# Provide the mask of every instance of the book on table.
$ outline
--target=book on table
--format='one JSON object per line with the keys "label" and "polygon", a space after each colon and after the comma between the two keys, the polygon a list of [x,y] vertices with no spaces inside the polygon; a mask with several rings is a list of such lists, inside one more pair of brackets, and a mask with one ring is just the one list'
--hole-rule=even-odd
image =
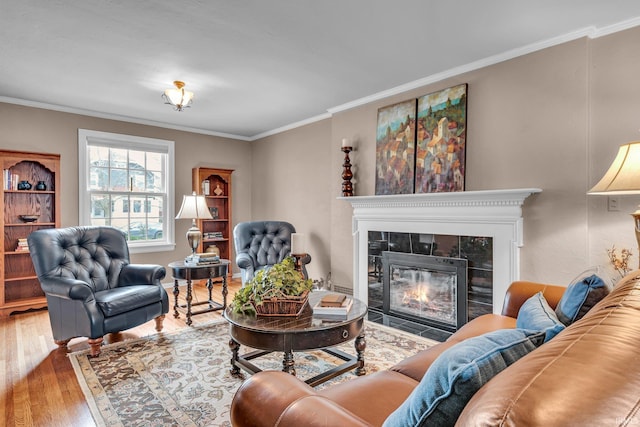
{"label": "book on table", "polygon": [[345,295],[341,302],[339,306],[329,306],[323,305],[323,301],[321,300],[316,303],[313,308],[313,312],[314,316],[323,318],[338,319],[342,319],[346,318],[353,304],[353,299]]}
{"label": "book on table", "polygon": [[212,253],[196,253],[198,254],[188,256],[185,260],[185,264],[189,266],[196,266],[216,264],[220,263],[220,257]]}
{"label": "book on table", "polygon": [[324,296],[320,301],[320,307],[341,307],[348,295],[342,294],[329,294]]}

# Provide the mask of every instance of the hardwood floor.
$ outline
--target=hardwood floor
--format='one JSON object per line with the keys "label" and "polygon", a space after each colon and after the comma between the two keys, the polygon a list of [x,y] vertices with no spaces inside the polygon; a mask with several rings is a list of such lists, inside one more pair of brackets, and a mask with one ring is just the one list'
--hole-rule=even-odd
{"label": "hardwood floor", "polygon": [[[66,352],[58,348],[53,341],[47,310],[40,310],[31,312],[15,314],[0,319],[0,425],[9,427],[14,426],[75,426],[95,426],[94,422]],[[118,334],[107,335],[104,340],[105,344],[156,334],[154,321],[145,324]],[[173,317],[173,295],[169,289],[170,311],[165,318],[163,332],[173,332],[187,328],[183,309],[178,320]],[[214,312],[192,316],[193,326],[220,318],[219,312]],[[86,338],[75,338],[68,345],[70,353],[90,348]],[[194,285],[194,302],[207,300],[207,289],[202,285]],[[240,280],[232,280],[229,284],[228,302],[241,285]],[[213,291],[213,300],[222,301],[220,286],[215,284]],[[181,286],[180,298],[186,294],[185,286]]]}

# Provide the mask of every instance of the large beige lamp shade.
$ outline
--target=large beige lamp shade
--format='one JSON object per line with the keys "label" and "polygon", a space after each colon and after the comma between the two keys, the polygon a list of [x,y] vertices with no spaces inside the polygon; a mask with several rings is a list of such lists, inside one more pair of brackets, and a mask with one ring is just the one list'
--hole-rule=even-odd
{"label": "large beige lamp shade", "polygon": [[[602,178],[588,193],[592,195],[617,195],[640,194],[640,141],[636,141],[621,145],[617,155],[610,167]],[[635,233],[640,251],[640,208],[632,214],[635,224]]]}
{"label": "large beige lamp shade", "polygon": [[192,250],[192,257],[195,253],[201,240],[202,234],[197,226],[196,221],[198,219],[212,219],[209,209],[206,202],[205,196],[197,195],[194,191],[191,195],[184,195],[181,207],[175,219],[192,219],[192,227],[187,231],[186,235],[189,245]]}

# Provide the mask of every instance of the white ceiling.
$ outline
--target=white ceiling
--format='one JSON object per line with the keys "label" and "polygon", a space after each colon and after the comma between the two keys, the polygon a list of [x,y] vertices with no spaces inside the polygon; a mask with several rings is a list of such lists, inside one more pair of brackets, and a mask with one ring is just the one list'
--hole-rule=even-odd
{"label": "white ceiling", "polygon": [[[231,0],[0,0],[0,101],[37,106],[249,140],[322,117],[345,108],[437,80],[448,76],[582,36],[598,36],[640,24],[640,0]],[[175,80],[183,80],[196,97],[191,108],[179,113],[163,103],[160,95]]]}

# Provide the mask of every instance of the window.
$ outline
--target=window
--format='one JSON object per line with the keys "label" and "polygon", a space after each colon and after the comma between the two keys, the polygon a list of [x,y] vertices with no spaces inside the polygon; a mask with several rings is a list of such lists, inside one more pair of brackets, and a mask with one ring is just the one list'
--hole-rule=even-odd
{"label": "window", "polygon": [[118,228],[126,233],[131,253],[174,250],[174,211],[173,207],[174,193],[174,142],[170,141],[79,129],[79,216],[81,225],[106,225]]}

